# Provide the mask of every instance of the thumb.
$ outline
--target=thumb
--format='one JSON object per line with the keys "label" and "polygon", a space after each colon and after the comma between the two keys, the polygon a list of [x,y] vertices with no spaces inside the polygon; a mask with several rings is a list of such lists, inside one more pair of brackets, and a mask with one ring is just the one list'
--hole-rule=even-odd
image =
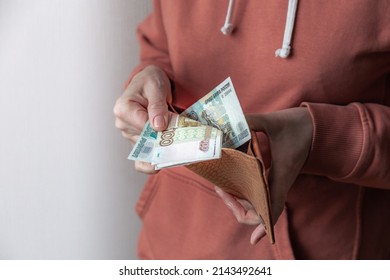
{"label": "thumb", "polygon": [[165,130],[168,124],[168,107],[166,103],[163,103],[159,101],[157,102],[149,103],[148,108],[148,110],[149,120],[155,130],[160,131],[161,131]]}
{"label": "thumb", "polygon": [[156,88],[152,88],[146,92],[148,92],[145,97],[148,99],[148,103],[147,108],[149,120],[153,128],[158,131],[162,131],[167,128],[168,122],[168,105],[166,99],[167,94],[163,90]]}

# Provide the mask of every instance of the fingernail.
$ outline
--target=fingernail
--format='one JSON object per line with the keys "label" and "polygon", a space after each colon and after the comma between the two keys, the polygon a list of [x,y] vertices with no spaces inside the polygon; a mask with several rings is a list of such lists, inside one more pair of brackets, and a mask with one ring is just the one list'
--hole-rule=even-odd
{"label": "fingernail", "polygon": [[154,127],[157,128],[165,128],[165,120],[163,116],[157,115],[159,116],[154,117],[153,122]]}

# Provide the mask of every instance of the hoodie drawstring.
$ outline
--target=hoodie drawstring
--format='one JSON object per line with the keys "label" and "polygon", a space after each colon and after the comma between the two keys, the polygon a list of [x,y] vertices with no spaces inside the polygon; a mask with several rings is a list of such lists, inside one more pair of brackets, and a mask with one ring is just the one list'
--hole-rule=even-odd
{"label": "hoodie drawstring", "polygon": [[231,21],[231,18],[234,4],[234,0],[229,0],[229,3],[227,12],[225,22],[221,29],[221,32],[225,35],[229,35],[231,34],[233,29],[233,25]]}
{"label": "hoodie drawstring", "polygon": [[298,3],[298,0],[289,0],[288,7],[286,22],[282,48],[277,49],[275,52],[275,56],[277,57],[286,58],[290,55],[291,47],[291,41],[294,25],[296,14],[297,7]]}
{"label": "hoodie drawstring", "polygon": [[[291,47],[291,42],[292,36],[296,15],[298,0],[289,0],[288,5],[287,15],[283,41],[282,48],[277,49],[275,52],[276,57],[286,58],[290,55]],[[230,35],[233,30],[233,25],[231,20],[234,3],[234,0],[229,0],[229,3],[226,16],[225,22],[220,31],[225,35]]]}

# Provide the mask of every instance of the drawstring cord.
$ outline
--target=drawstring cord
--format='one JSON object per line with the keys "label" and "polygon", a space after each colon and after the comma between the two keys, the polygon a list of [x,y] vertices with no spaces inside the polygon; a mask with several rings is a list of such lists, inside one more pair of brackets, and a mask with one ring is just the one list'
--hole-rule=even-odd
{"label": "drawstring cord", "polygon": [[234,4],[234,0],[229,0],[229,4],[226,17],[225,22],[221,29],[221,32],[225,35],[229,35],[231,34],[233,29],[233,25],[231,21],[231,18]]}
{"label": "drawstring cord", "polygon": [[[296,15],[298,0],[289,0],[287,13],[286,22],[282,47],[275,51],[275,57],[286,58],[290,55],[291,49],[291,42],[292,36]],[[230,35],[233,30],[233,26],[231,18],[232,18],[232,13],[234,5],[234,0],[229,0],[229,3],[226,16],[225,22],[220,31],[225,35]]]}
{"label": "drawstring cord", "polygon": [[275,56],[277,57],[286,58],[290,55],[291,47],[291,41],[294,25],[296,14],[297,7],[298,3],[298,0],[289,0],[287,15],[285,29],[283,41],[282,48],[277,49],[275,52]]}

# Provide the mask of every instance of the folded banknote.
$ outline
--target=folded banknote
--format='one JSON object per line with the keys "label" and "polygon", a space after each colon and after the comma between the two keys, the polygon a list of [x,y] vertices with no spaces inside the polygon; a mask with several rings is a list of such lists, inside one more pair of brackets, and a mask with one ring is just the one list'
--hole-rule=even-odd
{"label": "folded banknote", "polygon": [[167,129],[162,132],[157,132],[151,127],[150,122],[146,124],[138,140],[130,154],[128,159],[149,162],[154,165],[156,170],[158,169],[188,164],[201,161],[219,158],[221,157],[222,132],[214,127],[202,125],[198,122],[177,114],[171,114],[169,123]]}

